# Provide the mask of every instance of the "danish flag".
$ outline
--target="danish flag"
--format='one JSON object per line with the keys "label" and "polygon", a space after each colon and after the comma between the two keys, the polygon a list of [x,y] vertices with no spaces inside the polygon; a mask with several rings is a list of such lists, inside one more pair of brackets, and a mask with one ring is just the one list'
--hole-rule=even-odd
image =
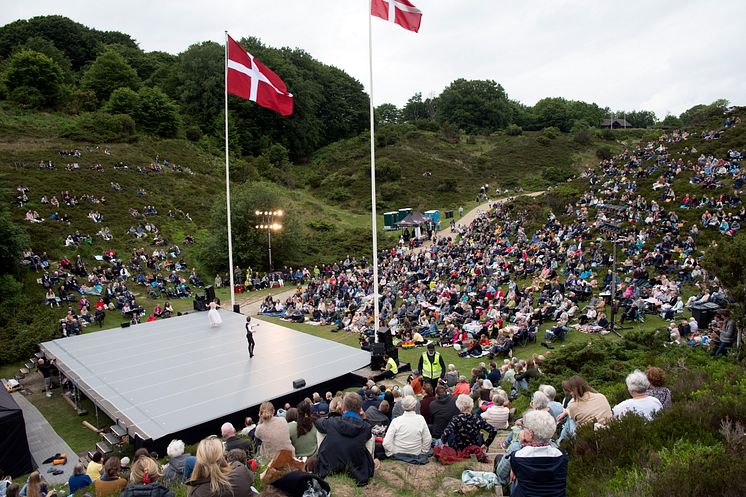
{"label": "danish flag", "polygon": [[421,11],[414,6],[409,0],[371,0],[371,15],[399,25],[405,29],[415,32],[419,31],[422,15]]}
{"label": "danish flag", "polygon": [[272,110],[284,116],[291,115],[293,110],[293,96],[287,89],[285,84],[279,77],[250,54],[228,35],[227,86],[227,92],[240,97],[254,102],[261,106]]}

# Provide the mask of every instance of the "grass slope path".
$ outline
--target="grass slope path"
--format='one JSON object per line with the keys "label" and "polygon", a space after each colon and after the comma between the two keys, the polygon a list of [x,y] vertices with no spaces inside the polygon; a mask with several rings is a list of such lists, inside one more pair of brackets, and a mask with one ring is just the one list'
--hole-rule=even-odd
{"label": "grass slope path", "polygon": [[[489,206],[497,202],[503,203],[508,202],[515,198],[524,196],[531,197],[537,197],[545,193],[543,190],[534,192],[526,193],[505,197],[496,198],[480,204],[468,212],[461,218],[458,220],[458,224],[469,225],[485,210],[489,210]],[[451,228],[449,227],[437,233],[439,237],[449,237],[453,235]],[[418,249],[418,253],[424,251],[430,248],[432,244],[430,240],[428,240]]]}

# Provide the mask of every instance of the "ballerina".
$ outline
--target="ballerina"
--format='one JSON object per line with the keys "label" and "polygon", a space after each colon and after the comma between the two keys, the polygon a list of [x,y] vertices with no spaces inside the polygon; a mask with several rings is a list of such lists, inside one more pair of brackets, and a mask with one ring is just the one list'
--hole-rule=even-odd
{"label": "ballerina", "polygon": [[208,319],[211,327],[216,327],[222,324],[222,320],[217,310],[220,307],[216,301],[217,300],[213,300],[209,305],[210,308],[208,312]]}

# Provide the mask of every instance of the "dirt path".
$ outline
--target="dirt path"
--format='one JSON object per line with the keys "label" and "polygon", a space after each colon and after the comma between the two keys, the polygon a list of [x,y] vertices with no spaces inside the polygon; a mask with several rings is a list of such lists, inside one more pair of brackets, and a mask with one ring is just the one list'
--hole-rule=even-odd
{"label": "dirt path", "polygon": [[[467,213],[456,221],[456,224],[469,225],[483,212],[489,209],[490,205],[496,202],[505,202],[517,197],[527,196],[530,197],[536,197],[542,195],[546,191],[538,191],[536,192],[524,193],[492,199],[487,202],[481,203]],[[442,230],[438,233],[438,237],[448,237],[453,235],[452,231],[450,227]],[[422,244],[422,246],[418,248],[418,251],[422,251],[426,250],[431,246],[431,242],[428,240]],[[445,219],[440,221],[442,224]]]}
{"label": "dirt path", "polygon": [[[254,316],[259,313],[260,307],[266,296],[256,297],[250,295],[243,300],[239,302],[241,314]],[[283,302],[288,298],[295,294],[296,288],[295,286],[288,286],[286,291],[272,295],[273,299],[282,301]]]}

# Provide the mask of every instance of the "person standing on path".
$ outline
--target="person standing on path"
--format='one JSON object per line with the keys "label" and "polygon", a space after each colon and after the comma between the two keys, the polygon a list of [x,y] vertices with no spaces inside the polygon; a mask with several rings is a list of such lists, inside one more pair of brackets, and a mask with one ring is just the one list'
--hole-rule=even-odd
{"label": "person standing on path", "polygon": [[42,374],[47,397],[51,397],[53,385],[52,380],[52,371],[55,366],[56,359],[49,360],[45,358],[39,358],[37,362],[37,370]]}
{"label": "person standing on path", "polygon": [[251,323],[251,318],[249,315],[246,320],[245,329],[246,327],[246,335],[248,343],[248,350],[250,358],[253,358],[254,354],[255,341],[254,340],[254,326],[258,326]]}

